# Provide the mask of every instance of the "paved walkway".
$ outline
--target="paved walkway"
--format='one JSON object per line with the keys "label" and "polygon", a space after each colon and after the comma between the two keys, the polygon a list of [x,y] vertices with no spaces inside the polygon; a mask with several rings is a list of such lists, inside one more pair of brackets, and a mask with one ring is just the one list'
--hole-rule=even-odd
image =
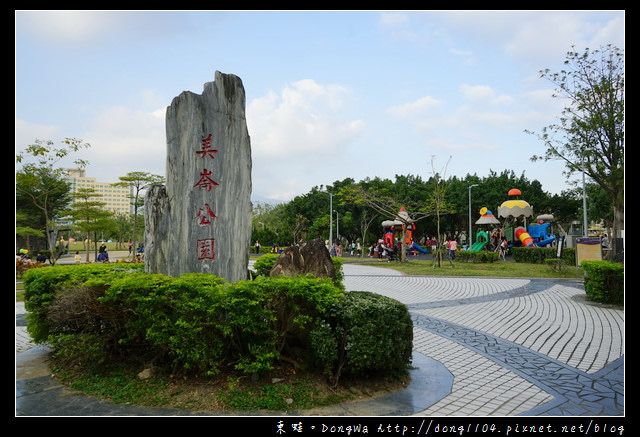
{"label": "paved walkway", "polygon": [[[587,302],[581,281],[572,280],[515,279],[405,276],[396,271],[354,264],[344,264],[345,284],[348,291],[370,291],[396,299],[408,306],[414,322],[414,353],[411,385],[406,390],[372,401],[343,404],[329,408],[290,412],[291,415],[375,416],[624,416],[624,311],[620,308]],[[16,415],[190,415],[188,411],[117,406],[65,392],[46,372],[46,348],[32,345],[24,327],[24,306],[16,303]]]}
{"label": "paved walkway", "polygon": [[370,291],[394,298],[408,305],[414,321],[414,350],[442,363],[453,375],[452,391],[437,402],[414,414],[432,416],[491,416],[542,415],[565,416],[624,415],[624,311],[618,308],[587,302],[581,282],[572,280],[516,279],[441,277],[391,276],[388,272],[361,266],[345,268],[345,284],[348,290]]}

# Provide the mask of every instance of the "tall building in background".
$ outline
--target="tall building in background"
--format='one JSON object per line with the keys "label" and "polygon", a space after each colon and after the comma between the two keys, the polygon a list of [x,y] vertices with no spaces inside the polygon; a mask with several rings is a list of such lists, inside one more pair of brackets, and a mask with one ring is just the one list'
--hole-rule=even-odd
{"label": "tall building in background", "polygon": [[72,193],[76,193],[80,188],[94,189],[97,196],[91,199],[97,201],[105,203],[104,209],[121,214],[133,214],[131,202],[132,189],[130,186],[124,187],[112,186],[111,183],[103,182],[99,182],[94,178],[86,177],[86,173],[85,169],[75,168],[70,169],[65,169],[68,175],[69,180],[72,185]]}

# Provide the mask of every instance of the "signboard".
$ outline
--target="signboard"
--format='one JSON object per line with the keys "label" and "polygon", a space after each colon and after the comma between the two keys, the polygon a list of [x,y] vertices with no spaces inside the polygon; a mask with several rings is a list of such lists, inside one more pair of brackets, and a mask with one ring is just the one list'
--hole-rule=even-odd
{"label": "signboard", "polygon": [[602,260],[602,255],[600,239],[599,237],[587,237],[583,238],[577,238],[576,255],[576,260],[578,267],[582,261]]}

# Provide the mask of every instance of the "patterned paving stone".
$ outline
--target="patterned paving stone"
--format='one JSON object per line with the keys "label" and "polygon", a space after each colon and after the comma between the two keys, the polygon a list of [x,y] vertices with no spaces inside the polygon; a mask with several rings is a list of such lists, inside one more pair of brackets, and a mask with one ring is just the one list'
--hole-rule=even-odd
{"label": "patterned paving stone", "polygon": [[451,393],[417,415],[496,415],[610,415],[615,416],[624,415],[624,310],[586,302],[581,282],[573,280],[558,280],[387,276],[383,279],[355,266],[345,266],[345,285],[348,291],[370,291],[390,297],[407,304],[414,321],[414,349],[444,364],[455,377]]}

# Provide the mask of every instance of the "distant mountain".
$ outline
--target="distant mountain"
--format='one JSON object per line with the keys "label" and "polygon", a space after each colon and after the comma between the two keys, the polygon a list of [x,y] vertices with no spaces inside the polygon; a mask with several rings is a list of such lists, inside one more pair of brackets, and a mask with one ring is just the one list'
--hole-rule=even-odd
{"label": "distant mountain", "polygon": [[254,205],[258,203],[265,203],[273,205],[275,205],[283,203],[287,203],[287,202],[277,199],[272,199],[260,196],[256,196],[252,195],[251,197],[251,201]]}

